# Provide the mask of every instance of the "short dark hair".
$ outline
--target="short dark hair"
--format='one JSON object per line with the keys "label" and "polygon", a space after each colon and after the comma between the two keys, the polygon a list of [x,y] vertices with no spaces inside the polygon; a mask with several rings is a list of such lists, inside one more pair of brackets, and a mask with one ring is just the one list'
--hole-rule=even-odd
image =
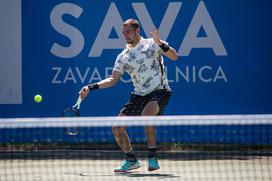
{"label": "short dark hair", "polygon": [[125,26],[129,25],[135,30],[136,30],[141,27],[140,26],[140,25],[138,21],[134,19],[130,19],[126,20],[123,24],[123,26]]}

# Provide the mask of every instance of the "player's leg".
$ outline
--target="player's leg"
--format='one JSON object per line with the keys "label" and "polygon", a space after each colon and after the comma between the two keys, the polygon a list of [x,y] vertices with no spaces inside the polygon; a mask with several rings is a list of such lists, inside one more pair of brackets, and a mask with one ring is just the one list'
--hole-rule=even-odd
{"label": "player's leg", "polygon": [[[144,108],[141,115],[144,116],[154,116],[158,114],[160,109],[157,101],[153,100],[155,101],[149,101]],[[147,142],[149,148],[155,148],[156,146],[156,131],[154,126],[146,126],[145,129],[146,138]]]}
{"label": "player's leg", "polygon": [[[151,116],[162,115],[164,111],[165,106],[168,104],[169,99],[171,95],[171,91],[167,90],[157,90],[157,91],[150,93],[146,98],[148,101],[144,107],[141,114],[143,116]],[[147,126],[146,128],[145,126],[145,131],[147,143],[149,148],[153,148],[156,147],[156,131],[154,126]]]}
{"label": "player's leg", "polygon": [[[119,126],[117,127],[112,127],[112,131],[115,139],[118,144],[122,150],[122,151],[126,153],[126,152],[130,152],[132,149],[132,148],[129,137],[126,131],[126,128],[128,128],[123,126]],[[124,114],[120,113],[119,116],[125,116]]]}
{"label": "player's leg", "polygon": [[[132,148],[129,137],[126,131],[126,128],[128,127],[112,127],[112,131],[116,141],[124,153],[125,155],[125,159],[120,166],[114,169],[114,172],[126,172],[135,169],[139,168],[141,165],[137,158],[136,157]],[[120,116],[126,116],[122,111],[128,111],[131,104],[132,103],[130,103],[125,106],[125,107],[121,112],[119,115]]]}
{"label": "player's leg", "polygon": [[[148,146],[148,151],[149,149],[147,164],[148,162],[148,169],[149,171],[158,170],[160,167],[156,155],[157,148],[156,143],[156,130],[155,126],[146,126],[145,129],[146,138]],[[158,115],[160,109],[157,101],[153,100],[155,101],[149,101],[146,105],[142,112],[142,116],[153,116]]]}
{"label": "player's leg", "polygon": [[[143,117],[144,116],[149,116],[162,115],[165,107],[168,103],[169,99],[171,95],[171,91],[169,90],[158,90],[148,95],[147,99],[149,100],[147,104],[145,106],[142,112]],[[148,145],[149,152],[148,157],[148,170],[151,171],[156,170],[160,168],[160,166],[158,162],[156,153],[157,149],[156,144],[156,131],[154,126],[149,126],[145,128],[146,138]]]}
{"label": "player's leg", "polygon": [[[138,96],[134,94],[132,94],[129,101],[121,110],[118,116],[137,116],[141,115],[141,113],[145,105],[145,103],[142,98],[141,96]],[[132,148],[129,137],[126,131],[126,127],[112,127],[112,131],[115,138],[115,139],[121,148],[125,153],[129,152],[133,149]]]}

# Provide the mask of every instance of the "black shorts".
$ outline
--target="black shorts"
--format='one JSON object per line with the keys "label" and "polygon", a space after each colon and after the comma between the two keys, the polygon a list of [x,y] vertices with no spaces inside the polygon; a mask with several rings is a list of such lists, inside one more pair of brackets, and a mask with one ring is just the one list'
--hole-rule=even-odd
{"label": "black shorts", "polygon": [[121,109],[121,113],[125,114],[127,116],[140,116],[144,108],[148,102],[153,101],[157,101],[160,109],[158,115],[162,115],[164,111],[165,106],[168,104],[169,99],[171,95],[171,91],[169,90],[159,89],[144,96],[136,95],[132,93],[129,102]]}

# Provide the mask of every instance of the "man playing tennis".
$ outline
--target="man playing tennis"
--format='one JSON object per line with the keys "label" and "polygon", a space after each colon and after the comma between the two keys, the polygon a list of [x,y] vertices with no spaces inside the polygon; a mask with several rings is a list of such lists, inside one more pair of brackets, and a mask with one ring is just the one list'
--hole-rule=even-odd
{"label": "man playing tennis", "polygon": [[[127,43],[125,49],[117,56],[112,73],[111,77],[105,79],[99,82],[85,86],[79,92],[82,98],[86,97],[91,90],[100,89],[111,87],[117,83],[124,72],[127,72],[131,77],[132,82],[134,86],[134,90],[128,103],[120,110],[119,116],[154,116],[163,114],[164,109],[168,102],[171,92],[166,75],[162,54],[174,61],[177,60],[178,56],[175,49],[171,47],[164,41],[160,40],[158,31],[155,27],[151,33],[152,38],[144,39],[140,34],[140,26],[138,21],[134,19],[128,19],[123,23],[122,30],[125,39]],[[126,172],[133,169],[139,168],[141,165],[134,153],[125,127],[112,127],[112,131],[116,141],[124,153],[125,155],[125,159],[120,167],[114,169],[114,172]],[[151,171],[156,170],[160,168],[156,155],[156,134],[154,126],[148,126],[144,128],[149,151],[147,163],[148,163],[148,170]]]}

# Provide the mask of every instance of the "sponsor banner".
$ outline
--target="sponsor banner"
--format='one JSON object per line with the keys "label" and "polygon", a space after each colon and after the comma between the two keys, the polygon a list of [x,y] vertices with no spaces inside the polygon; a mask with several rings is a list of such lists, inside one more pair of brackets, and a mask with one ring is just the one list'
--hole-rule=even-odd
{"label": "sponsor banner", "polygon": [[[164,113],[169,115],[192,114],[245,114],[272,113],[272,105],[271,87],[272,77],[270,72],[271,62],[269,56],[271,27],[270,22],[271,13],[269,9],[271,3],[267,0],[256,2],[223,0],[219,2],[194,0],[174,1],[163,0],[135,1],[108,1],[75,0],[65,1],[61,0],[49,1],[38,0],[34,1],[1,1],[0,4],[7,3],[11,9],[18,8],[17,12],[9,16],[1,15],[0,21],[8,28],[3,30],[8,36],[0,34],[5,39],[1,41],[0,46],[7,48],[1,50],[1,74],[0,99],[1,117],[46,117],[59,116],[64,108],[73,104],[77,100],[78,92],[84,85],[102,80],[110,75],[116,58],[125,46],[125,42],[121,29],[123,21],[129,18],[138,19],[141,24],[141,33],[143,37],[149,37],[153,26],[157,27],[160,33],[160,37],[176,49],[179,55],[178,61],[173,62],[165,57],[168,79],[173,92],[171,99]],[[133,88],[128,75],[124,75],[119,83],[114,87],[93,92],[88,97],[82,104],[81,115],[86,116],[117,116],[121,108],[128,100]],[[42,103],[36,103],[32,100],[36,94],[40,94],[44,97]],[[15,18],[13,26],[6,25]],[[13,67],[11,72],[8,67]]]}

